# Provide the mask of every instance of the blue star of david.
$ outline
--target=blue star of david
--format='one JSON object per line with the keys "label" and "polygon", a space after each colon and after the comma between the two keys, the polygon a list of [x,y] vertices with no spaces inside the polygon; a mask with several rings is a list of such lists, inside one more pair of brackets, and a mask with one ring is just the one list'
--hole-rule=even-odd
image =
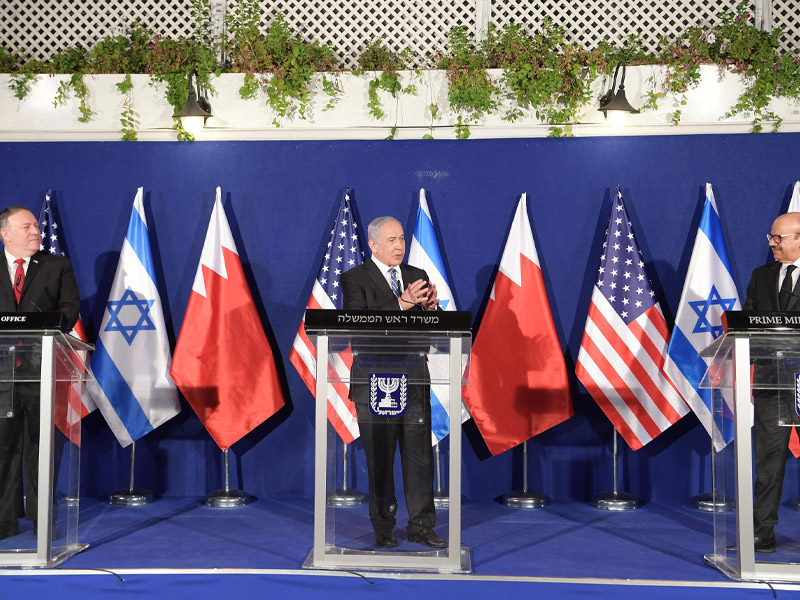
{"label": "blue star of david", "polygon": [[692,333],[711,333],[714,339],[718,338],[723,332],[722,324],[713,325],[710,321],[708,312],[711,307],[716,305],[721,307],[722,311],[732,310],[736,302],[736,298],[722,298],[716,288],[712,285],[708,298],[704,300],[690,301],[689,304],[698,316],[698,319],[695,325]]}
{"label": "blue star of david", "polygon": [[[105,331],[119,331],[130,346],[138,332],[143,331],[156,329],[154,324],[149,315],[149,311],[155,300],[139,299],[129,286],[120,300],[107,302],[107,308],[110,318],[108,323],[105,328]],[[137,322],[133,325],[123,324],[120,318],[120,311],[127,306],[133,307],[139,310],[140,314]]]}
{"label": "blue star of david", "polygon": [[446,310],[447,305],[449,304],[449,300],[447,299],[443,300],[441,300],[439,301],[439,305],[442,310]]}

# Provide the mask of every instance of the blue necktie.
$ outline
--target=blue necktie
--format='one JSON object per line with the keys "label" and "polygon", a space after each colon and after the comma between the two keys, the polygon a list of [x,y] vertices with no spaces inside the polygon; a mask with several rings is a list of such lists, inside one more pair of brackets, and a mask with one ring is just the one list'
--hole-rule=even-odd
{"label": "blue necktie", "polygon": [[391,286],[394,293],[396,297],[400,297],[401,294],[397,277],[396,269],[392,268],[389,271],[391,282]]}

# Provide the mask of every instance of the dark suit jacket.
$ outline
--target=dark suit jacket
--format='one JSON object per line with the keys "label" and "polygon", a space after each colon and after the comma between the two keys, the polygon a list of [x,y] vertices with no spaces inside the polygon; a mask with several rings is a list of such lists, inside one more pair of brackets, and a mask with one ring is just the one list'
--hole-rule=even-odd
{"label": "dark suit jacket", "polygon": [[[753,271],[747,290],[747,295],[743,311],[779,311],[779,295],[778,282],[782,263],[776,261],[757,268]],[[800,309],[800,285],[793,291],[786,309],[788,311],[796,311]]]}
{"label": "dark suit jacket", "polygon": [[[344,272],[341,278],[341,285],[343,296],[343,310],[401,310],[399,302],[378,266],[370,259],[358,266]],[[424,270],[403,263],[399,265],[402,276],[404,289],[416,280],[423,279],[428,282],[428,277]],[[421,311],[421,307],[415,307],[411,310],[417,309]]]}
{"label": "dark suit jacket", "polygon": [[12,283],[5,267],[5,254],[3,253],[4,270],[0,274],[0,312],[42,312],[59,311],[65,315],[67,330],[71,330],[79,318],[80,301],[78,289],[71,263],[68,259],[40,251],[31,257],[21,293],[20,307],[17,306]]}
{"label": "dark suit jacket", "polygon": [[[367,403],[369,394],[367,386],[363,384],[368,372],[382,370],[375,365],[384,365],[383,370],[391,372],[398,371],[407,372],[411,378],[418,381],[428,381],[427,357],[411,355],[403,357],[393,354],[385,354],[380,352],[381,345],[386,342],[386,338],[363,339],[353,344],[354,359],[351,375],[353,383],[350,392],[351,399],[355,402]],[[348,310],[401,310],[399,302],[387,281],[376,264],[369,260],[343,273],[340,281],[343,295],[343,309]],[[399,267],[402,275],[403,288],[420,279],[429,280],[424,270],[402,263]],[[429,389],[412,386],[410,395],[412,402],[417,396],[421,399],[429,397]],[[423,310],[419,305],[410,310]],[[398,362],[402,363],[402,367],[398,366]]]}

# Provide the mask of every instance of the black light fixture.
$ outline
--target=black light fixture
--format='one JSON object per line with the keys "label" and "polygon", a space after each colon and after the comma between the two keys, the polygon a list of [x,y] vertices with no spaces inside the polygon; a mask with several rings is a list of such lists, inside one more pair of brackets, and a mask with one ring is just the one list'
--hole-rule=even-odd
{"label": "black light fixture", "polygon": [[187,101],[182,110],[172,115],[176,118],[180,118],[182,126],[188,133],[195,133],[201,130],[204,126],[207,119],[212,116],[210,105],[205,97],[205,93],[200,93],[199,86],[197,92],[193,82],[196,78],[196,70],[191,68],[189,74],[189,93]]}
{"label": "black light fixture", "polygon": [[[628,101],[625,94],[624,85],[626,66],[625,62],[620,62],[615,69],[611,89],[598,99],[600,104],[599,110],[604,113],[604,117],[608,118],[608,111],[618,111],[621,113],[632,113],[637,114],[641,111],[632,107]],[[618,89],[615,90],[616,86],[617,78],[620,68],[622,68],[622,73]]]}

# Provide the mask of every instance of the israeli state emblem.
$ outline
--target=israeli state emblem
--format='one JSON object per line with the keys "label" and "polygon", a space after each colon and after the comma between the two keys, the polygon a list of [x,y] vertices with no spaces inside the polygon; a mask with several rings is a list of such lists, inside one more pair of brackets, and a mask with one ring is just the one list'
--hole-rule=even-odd
{"label": "israeli state emblem", "polygon": [[795,402],[794,402],[796,414],[800,417],[800,374],[795,374]]}
{"label": "israeli state emblem", "polygon": [[370,412],[376,416],[383,417],[398,417],[406,413],[408,406],[408,374],[370,373],[369,380],[370,389],[369,406]]}

